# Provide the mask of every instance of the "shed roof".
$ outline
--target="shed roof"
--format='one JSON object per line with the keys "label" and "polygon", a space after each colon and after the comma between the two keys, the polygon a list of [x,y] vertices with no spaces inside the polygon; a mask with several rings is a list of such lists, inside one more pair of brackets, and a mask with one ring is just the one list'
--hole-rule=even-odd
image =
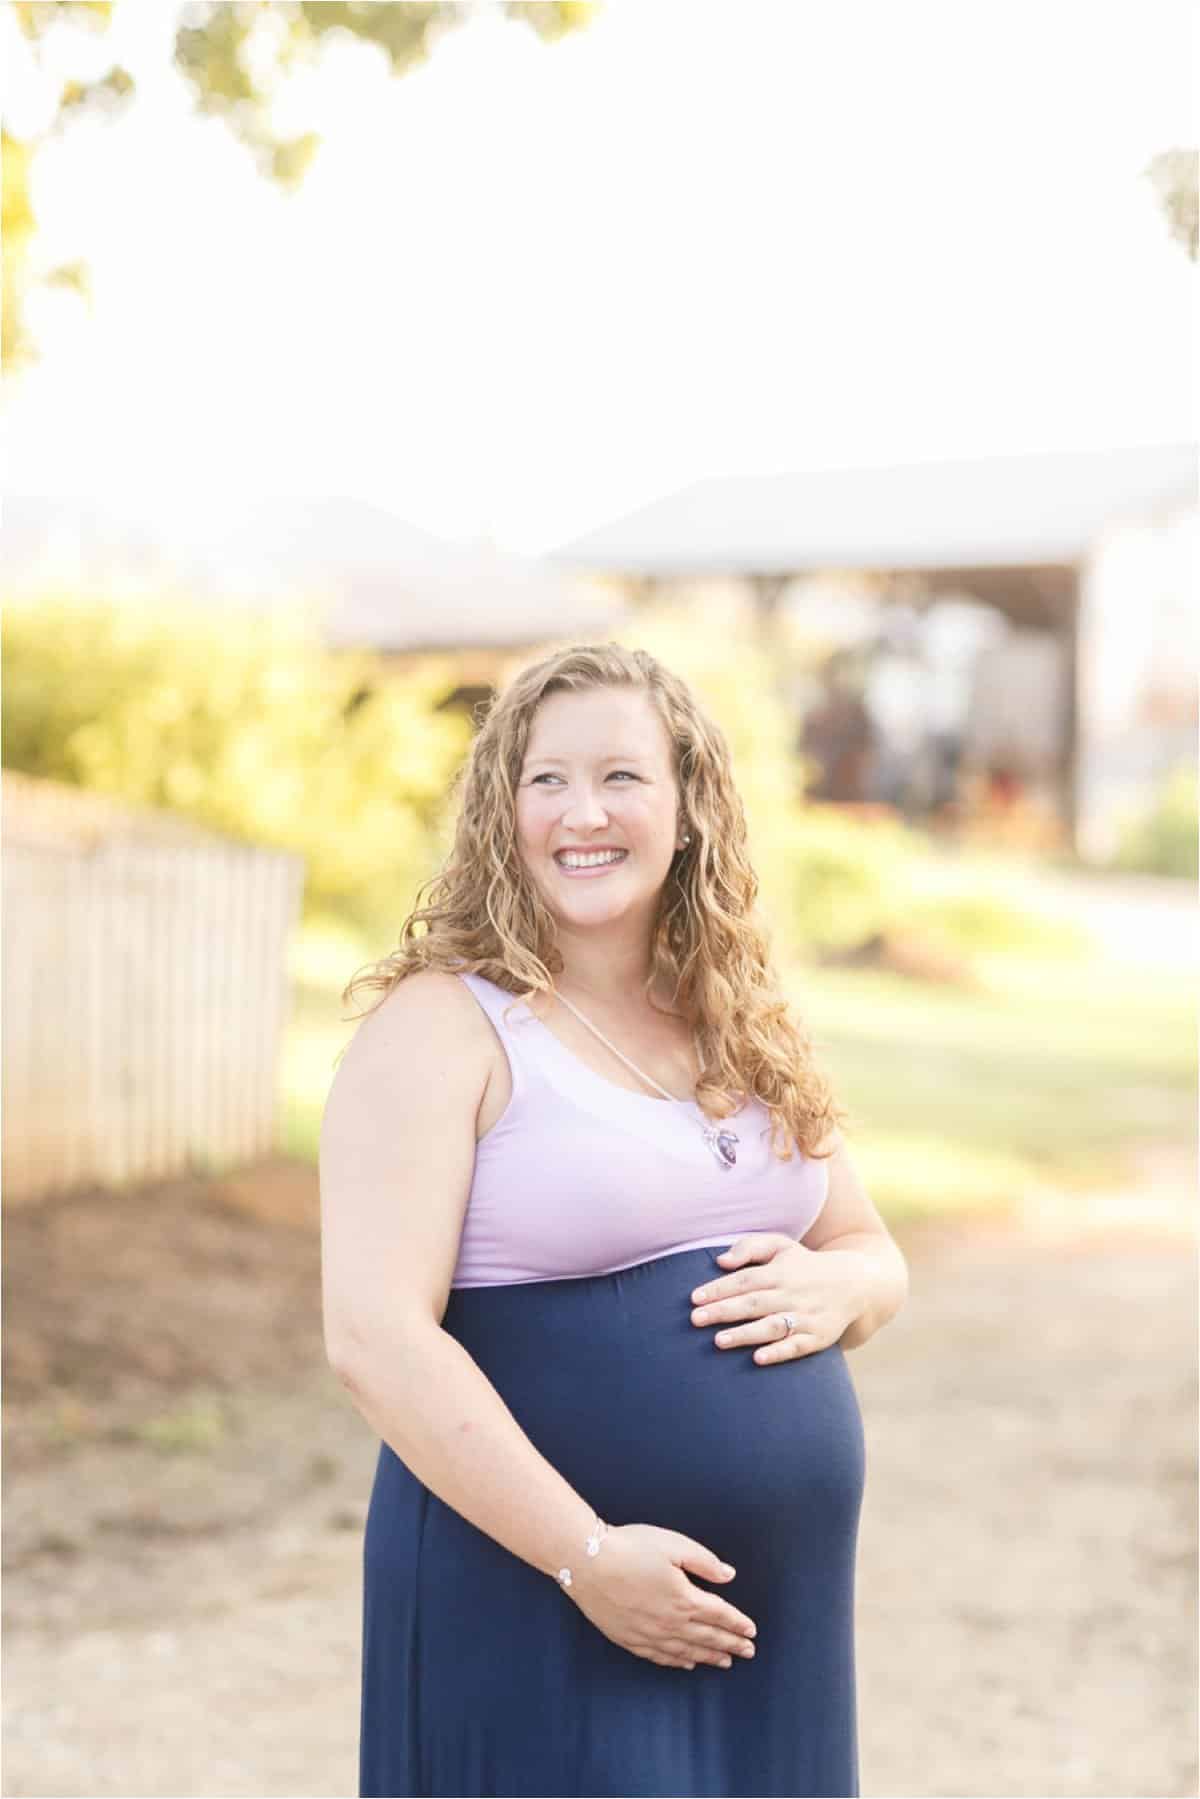
{"label": "shed roof", "polygon": [[618,627],[626,607],[618,595],[601,592],[578,572],[500,550],[489,542],[453,545],[416,571],[353,571],[338,586],[336,601],[326,618],[325,638],[332,647],[366,646],[385,651],[449,650],[478,648],[515,649],[557,638],[607,634]]}
{"label": "shed roof", "polygon": [[1197,498],[1197,445],[1187,443],[1116,449],[1087,449],[869,468],[824,468],[788,474],[710,478],[670,494],[551,551],[549,560],[574,568],[634,574],[782,574],[820,569],[916,569],[1041,566],[1079,561],[1106,526]]}

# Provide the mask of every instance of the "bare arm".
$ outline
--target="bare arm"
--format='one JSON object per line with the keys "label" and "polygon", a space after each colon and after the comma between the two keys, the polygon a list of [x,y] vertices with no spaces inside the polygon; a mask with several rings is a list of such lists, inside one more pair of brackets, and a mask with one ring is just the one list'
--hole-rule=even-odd
{"label": "bare arm", "polygon": [[475,1526],[535,1568],[551,1575],[565,1565],[578,1570],[595,1512],[535,1448],[475,1360],[442,1328],[474,1166],[476,1118],[494,1056],[493,1028],[454,975],[426,972],[407,977],[359,1027],[335,1074],[322,1120],[320,1158],[325,1353],[366,1421],[425,1486]]}
{"label": "bare arm", "polygon": [[854,1261],[867,1297],[864,1310],[839,1338],[843,1350],[855,1349],[866,1342],[901,1309],[909,1293],[907,1262],[865,1190],[839,1129],[830,1138],[837,1146],[829,1164],[829,1186],[827,1199],[813,1227],[802,1240],[805,1247]]}

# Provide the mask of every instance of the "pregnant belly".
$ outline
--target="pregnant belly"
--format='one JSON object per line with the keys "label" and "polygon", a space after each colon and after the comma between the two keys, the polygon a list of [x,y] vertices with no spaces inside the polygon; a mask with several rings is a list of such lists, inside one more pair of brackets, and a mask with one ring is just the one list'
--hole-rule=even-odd
{"label": "pregnant belly", "polygon": [[717,1350],[712,1329],[691,1324],[691,1291],[719,1270],[718,1248],[682,1251],[603,1276],[452,1291],[444,1323],[482,1368],[537,1449],[610,1524],[643,1522],[683,1531],[737,1564],[769,1562],[804,1541],[812,1547],[854,1540],[865,1478],[861,1413],[844,1355],[837,1346],[783,1363],[757,1365],[749,1348]]}

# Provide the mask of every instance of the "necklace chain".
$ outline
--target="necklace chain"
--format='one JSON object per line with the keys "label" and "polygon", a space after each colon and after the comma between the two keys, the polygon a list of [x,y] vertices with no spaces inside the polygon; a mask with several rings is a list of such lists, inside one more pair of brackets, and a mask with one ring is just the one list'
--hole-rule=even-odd
{"label": "necklace chain", "polygon": [[[670,1093],[651,1077],[639,1068],[604,1036],[595,1025],[591,1023],[565,995],[555,989],[556,997],[620,1060],[634,1073],[647,1084],[653,1087],[668,1100],[676,1104],[686,1104],[687,1102]],[[697,1039],[692,1039],[702,1071],[703,1063]]]}
{"label": "necklace chain", "polygon": [[[642,1070],[611,1043],[585,1015],[564,995],[555,989],[556,996],[622,1063],[647,1084],[655,1088],[669,1102],[681,1106],[690,1103],[679,1099]],[[704,1139],[712,1151],[720,1168],[727,1169],[736,1163],[735,1146],[739,1140],[736,1133],[713,1122],[702,1114],[701,1128]],[[693,1042],[701,1073],[704,1069],[704,1062],[698,1039],[694,1035]]]}

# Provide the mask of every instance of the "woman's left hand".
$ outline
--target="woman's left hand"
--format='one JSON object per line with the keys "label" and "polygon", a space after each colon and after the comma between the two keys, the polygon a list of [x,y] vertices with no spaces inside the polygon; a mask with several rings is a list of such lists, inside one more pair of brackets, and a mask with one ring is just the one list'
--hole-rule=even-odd
{"label": "woman's left hand", "polygon": [[[694,1326],[720,1326],[715,1342],[721,1350],[753,1346],[757,1363],[790,1360],[825,1349],[836,1342],[865,1309],[870,1294],[862,1259],[852,1252],[814,1251],[782,1233],[754,1232],[739,1238],[717,1260],[732,1272],[706,1281],[692,1293]],[[796,1320],[790,1330],[782,1319],[787,1312]]]}

